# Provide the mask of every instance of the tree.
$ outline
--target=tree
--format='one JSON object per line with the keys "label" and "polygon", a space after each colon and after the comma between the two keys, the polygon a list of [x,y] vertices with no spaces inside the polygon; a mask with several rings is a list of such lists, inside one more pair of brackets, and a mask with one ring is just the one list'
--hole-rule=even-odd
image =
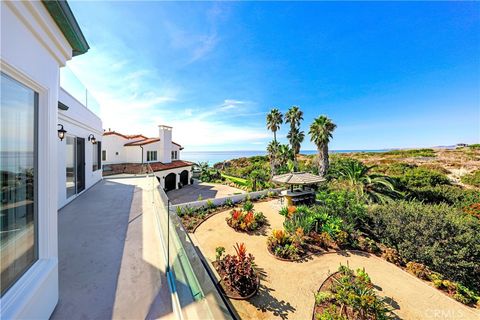
{"label": "tree", "polygon": [[318,153],[319,175],[321,176],[325,176],[328,170],[329,165],[328,144],[332,138],[332,134],[336,127],[336,125],[326,116],[322,115],[322,116],[316,118],[311,125],[309,133],[311,137],[311,141],[317,146]]}
{"label": "tree", "polygon": [[258,183],[262,183],[263,184],[266,180],[267,182],[268,177],[267,173],[264,170],[260,169],[255,169],[250,173],[249,177],[252,184],[252,191],[257,191],[257,185]]}
{"label": "tree", "polygon": [[367,202],[384,203],[391,199],[397,199],[402,197],[402,194],[395,189],[394,181],[390,177],[378,174],[370,174],[370,170],[376,166],[366,166],[362,163],[356,160],[352,160],[344,163],[337,171],[339,179],[347,181],[350,186],[359,195],[366,198]]}
{"label": "tree", "polygon": [[305,135],[303,131],[301,131],[297,128],[292,128],[287,135],[288,140],[289,138],[290,145],[291,145],[294,157],[294,161],[296,162],[296,156],[300,151],[301,143],[303,142]]}
{"label": "tree", "polygon": [[272,140],[267,146],[267,152],[270,162],[270,166],[272,175],[276,175],[276,168],[279,166],[278,161],[280,145],[276,140]]}
{"label": "tree", "polygon": [[276,142],[277,141],[276,136],[276,132],[280,129],[280,125],[283,124],[283,115],[278,109],[274,108],[267,114],[266,122],[267,124],[267,128],[273,132],[274,136],[274,141]]}
{"label": "tree", "polygon": [[299,130],[300,123],[303,119],[303,113],[298,106],[292,106],[285,115],[285,122],[290,124],[290,129],[287,137],[289,140],[291,147],[293,151],[293,158],[296,168],[297,166],[297,161],[296,159],[297,155],[300,151],[301,144],[304,139],[304,132]]}
{"label": "tree", "polygon": [[293,152],[291,148],[287,145],[285,144],[283,144],[279,146],[279,165],[282,166],[286,166],[288,162],[288,161],[293,159]]}

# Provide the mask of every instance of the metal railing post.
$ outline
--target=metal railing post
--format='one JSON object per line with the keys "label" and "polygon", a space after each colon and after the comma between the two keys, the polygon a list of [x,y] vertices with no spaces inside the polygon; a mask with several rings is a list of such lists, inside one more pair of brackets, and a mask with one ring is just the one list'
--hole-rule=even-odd
{"label": "metal railing post", "polygon": [[171,200],[167,199],[167,272],[171,271],[170,270],[170,201]]}

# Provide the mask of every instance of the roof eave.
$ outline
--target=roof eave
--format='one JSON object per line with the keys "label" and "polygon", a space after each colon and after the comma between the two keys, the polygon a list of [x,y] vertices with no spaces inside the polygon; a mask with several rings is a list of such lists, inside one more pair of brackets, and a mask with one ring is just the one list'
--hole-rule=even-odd
{"label": "roof eave", "polygon": [[43,4],[61,31],[69,43],[72,48],[72,55],[75,56],[83,54],[87,52],[90,48],[76,20],[74,15],[67,2],[68,1],[48,0],[42,0]]}

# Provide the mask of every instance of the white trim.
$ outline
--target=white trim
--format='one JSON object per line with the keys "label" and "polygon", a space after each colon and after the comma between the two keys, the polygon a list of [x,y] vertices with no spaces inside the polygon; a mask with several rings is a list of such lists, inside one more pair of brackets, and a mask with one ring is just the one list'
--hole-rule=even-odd
{"label": "white trim", "polygon": [[[103,136],[103,132],[90,126],[86,125],[67,115],[63,113],[59,112],[58,114],[58,118],[71,124],[86,130],[91,131],[92,131],[100,136]],[[103,140],[99,140],[97,141],[101,141]]]}
{"label": "white trim", "polygon": [[31,2],[27,1],[5,1],[6,4],[18,18],[28,29],[48,52],[53,56],[60,66],[64,66],[66,61],[72,59],[72,48],[46,9],[40,1],[35,1]]}
{"label": "white trim", "polygon": [[[34,315],[28,312],[44,312],[37,317],[49,316],[53,310],[58,300],[58,268],[57,247],[57,217],[51,213],[56,211],[57,183],[56,179],[57,169],[55,161],[49,161],[57,152],[56,144],[51,144],[56,138],[56,132],[50,132],[50,128],[56,128],[56,105],[53,100],[54,96],[49,89],[45,88],[25,75],[25,73],[13,67],[1,59],[0,64],[3,72],[12,78],[38,93],[37,128],[37,143],[36,148],[37,160],[36,164],[37,180],[36,190],[37,204],[37,211],[36,222],[37,226],[36,243],[38,250],[38,259],[7,291],[1,299],[1,318],[8,319],[21,317],[25,313],[25,317]],[[40,298],[33,299],[33,296],[47,293],[54,296]],[[57,285],[52,287],[53,282]]]}

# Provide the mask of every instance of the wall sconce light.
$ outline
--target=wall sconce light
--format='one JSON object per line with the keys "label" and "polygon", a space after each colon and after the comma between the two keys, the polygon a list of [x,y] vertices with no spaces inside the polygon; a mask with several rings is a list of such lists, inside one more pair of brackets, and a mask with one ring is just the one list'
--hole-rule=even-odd
{"label": "wall sconce light", "polygon": [[64,130],[64,128],[62,124],[58,124],[57,126],[61,127],[57,130],[59,139],[62,141],[63,140],[65,136],[66,130]]}
{"label": "wall sconce light", "polygon": [[96,139],[94,135],[92,134],[91,133],[88,137],[88,142],[89,140],[92,144],[96,144]]}

